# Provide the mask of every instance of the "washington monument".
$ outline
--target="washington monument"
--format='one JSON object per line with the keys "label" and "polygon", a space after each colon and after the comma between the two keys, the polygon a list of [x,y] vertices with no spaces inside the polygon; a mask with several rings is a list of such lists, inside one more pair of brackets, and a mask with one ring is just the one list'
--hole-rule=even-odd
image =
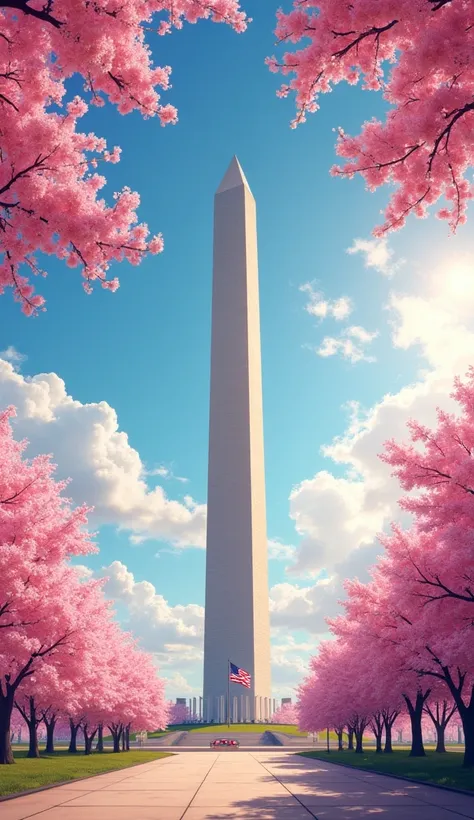
{"label": "washington monument", "polygon": [[[214,210],[214,233],[209,451],[203,705],[205,720],[223,723],[229,716],[232,722],[269,719],[271,709],[270,646],[267,537],[266,523],[261,364],[256,215],[255,201],[238,160],[234,156],[215,195]],[[232,682],[228,699],[228,660],[252,675],[250,689]]]}

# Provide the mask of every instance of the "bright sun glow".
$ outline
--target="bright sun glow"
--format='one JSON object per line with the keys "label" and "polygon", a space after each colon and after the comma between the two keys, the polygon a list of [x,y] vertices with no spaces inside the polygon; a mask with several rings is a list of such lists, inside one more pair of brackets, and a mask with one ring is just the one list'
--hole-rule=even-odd
{"label": "bright sun glow", "polygon": [[474,282],[474,270],[469,268],[467,265],[459,265],[447,269],[446,274],[446,279],[445,283],[446,291],[454,296],[462,296],[473,290]]}

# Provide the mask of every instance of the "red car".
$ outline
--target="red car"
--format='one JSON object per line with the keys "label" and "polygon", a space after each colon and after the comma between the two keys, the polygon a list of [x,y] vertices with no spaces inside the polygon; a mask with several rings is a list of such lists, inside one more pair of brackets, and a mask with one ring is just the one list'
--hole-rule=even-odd
{"label": "red car", "polygon": [[210,748],[213,748],[222,746],[239,747],[239,741],[233,739],[222,738],[213,740],[210,744]]}

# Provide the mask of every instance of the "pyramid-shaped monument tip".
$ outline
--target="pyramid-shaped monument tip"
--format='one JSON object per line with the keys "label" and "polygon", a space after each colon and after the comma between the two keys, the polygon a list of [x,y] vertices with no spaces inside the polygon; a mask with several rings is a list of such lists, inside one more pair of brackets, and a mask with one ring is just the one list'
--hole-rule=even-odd
{"label": "pyramid-shaped monument tip", "polygon": [[244,185],[250,192],[250,189],[244,173],[236,156],[234,155],[222,180],[216,192],[218,194],[233,188]]}

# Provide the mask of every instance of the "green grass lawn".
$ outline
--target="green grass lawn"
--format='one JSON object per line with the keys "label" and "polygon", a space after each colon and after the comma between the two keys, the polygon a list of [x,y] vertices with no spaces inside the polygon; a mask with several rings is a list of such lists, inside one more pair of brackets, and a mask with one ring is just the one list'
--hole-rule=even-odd
{"label": "green grass lawn", "polygon": [[263,724],[256,723],[254,724],[249,723],[239,724],[231,724],[229,728],[226,724],[184,725],[177,728],[171,726],[170,729],[194,732],[200,732],[221,734],[225,736],[233,732],[240,733],[262,733],[266,731],[273,731],[300,736],[306,736],[306,733],[300,732],[297,726],[291,725]]}
{"label": "green grass lawn", "polygon": [[474,790],[474,770],[462,769],[462,759],[459,754],[448,752],[444,754],[438,754],[433,751],[428,751],[425,758],[409,758],[409,750],[396,750],[390,755],[377,754],[373,751],[369,751],[359,754],[349,751],[340,752],[334,751],[329,753],[315,750],[310,752],[302,752],[302,756],[324,760],[328,762],[341,763],[366,770],[371,770],[389,774],[393,774],[420,781],[467,790]]}
{"label": "green grass lawn", "polygon": [[166,753],[142,751],[133,751],[115,754],[109,750],[102,753],[94,753],[89,756],[79,754],[70,756],[66,751],[59,751],[51,755],[41,754],[40,759],[30,759],[26,757],[26,751],[14,750],[15,764],[0,766],[0,797],[53,784],[124,768],[139,763],[144,763],[157,759],[168,756]]}

